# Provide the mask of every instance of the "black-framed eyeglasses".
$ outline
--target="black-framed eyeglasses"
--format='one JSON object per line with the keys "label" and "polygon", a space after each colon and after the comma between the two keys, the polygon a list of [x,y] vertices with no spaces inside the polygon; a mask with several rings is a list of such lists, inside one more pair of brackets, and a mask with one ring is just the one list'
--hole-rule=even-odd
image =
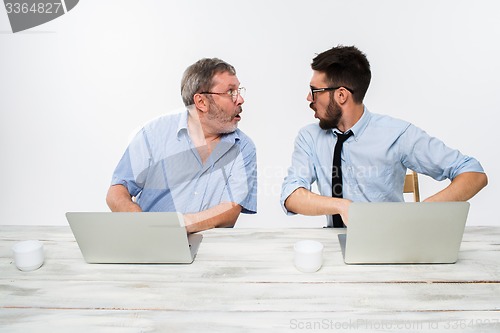
{"label": "black-framed eyeglasses", "polygon": [[208,91],[204,92],[200,92],[200,94],[207,94],[226,95],[231,96],[233,102],[235,102],[238,100],[238,96],[244,97],[246,90],[246,88],[242,87],[235,89],[231,89],[226,92],[221,93],[217,92],[210,92]]}
{"label": "black-framed eyeglasses", "polygon": [[311,86],[310,86],[312,101],[314,101],[314,94],[318,92],[330,91],[334,91],[338,89],[343,87],[344,88],[352,94],[355,92],[351,89],[347,87],[343,86],[332,87],[322,88],[315,88]]}

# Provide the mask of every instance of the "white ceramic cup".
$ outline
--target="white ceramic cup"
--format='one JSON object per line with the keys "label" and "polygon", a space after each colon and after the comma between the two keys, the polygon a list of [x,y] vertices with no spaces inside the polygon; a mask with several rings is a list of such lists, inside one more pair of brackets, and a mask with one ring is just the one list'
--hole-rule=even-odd
{"label": "white ceramic cup", "polygon": [[323,259],[323,244],[317,241],[311,240],[304,240],[294,243],[294,263],[296,267],[299,271],[308,273],[315,272],[321,268]]}
{"label": "white ceramic cup", "polygon": [[15,264],[18,269],[22,271],[30,271],[35,270],[42,266],[44,259],[44,252],[43,245],[40,241],[36,240],[29,240],[16,243],[12,248],[13,255]]}

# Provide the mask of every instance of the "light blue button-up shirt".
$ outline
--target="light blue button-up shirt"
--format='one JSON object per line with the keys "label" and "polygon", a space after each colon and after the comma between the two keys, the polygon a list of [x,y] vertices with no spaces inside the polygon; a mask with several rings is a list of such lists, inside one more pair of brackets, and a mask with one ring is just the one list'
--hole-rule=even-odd
{"label": "light blue button-up shirt", "polygon": [[[354,133],[344,144],[341,158],[343,187],[343,197],[356,202],[403,202],[403,187],[407,168],[432,177],[437,180],[452,179],[464,172],[484,172],[482,167],[476,159],[462,154],[457,150],[449,148],[439,139],[429,136],[426,132],[407,122],[386,116],[371,113],[365,108],[362,117],[350,130]],[[290,215],[295,213],[286,210],[284,203],[290,194],[301,187],[311,191],[311,185],[316,182],[321,195],[332,196],[332,174],[333,152],[337,139],[338,130],[323,130],[315,123],[301,129],[296,139],[291,165],[282,187],[281,204],[285,212]],[[332,217],[327,215],[327,225],[332,226]]]}
{"label": "light blue button-up shirt", "polygon": [[257,185],[256,152],[254,144],[248,136],[238,129],[232,133],[223,135],[220,141],[207,160],[203,164],[196,148],[189,137],[187,123],[188,111],[179,114],[163,116],[152,121],[142,128],[129,145],[115,170],[112,179],[112,185],[120,184],[125,186],[131,195],[136,197],[137,202],[143,211],[160,211],[188,213],[196,213],[210,208],[224,202],[232,202],[242,205],[242,213],[255,213],[257,209]]}

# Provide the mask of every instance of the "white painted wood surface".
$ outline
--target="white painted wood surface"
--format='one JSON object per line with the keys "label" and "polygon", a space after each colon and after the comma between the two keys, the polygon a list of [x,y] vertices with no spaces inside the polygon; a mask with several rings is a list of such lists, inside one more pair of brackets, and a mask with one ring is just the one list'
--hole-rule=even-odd
{"label": "white painted wood surface", "polygon": [[[324,331],[347,332],[500,332],[500,227],[468,227],[464,236],[458,262],[452,265],[347,265],[343,263],[337,236],[338,229],[221,229],[206,231],[195,262],[190,265],[121,265],[85,264],[69,227],[40,227],[0,226],[0,332],[265,332]],[[293,244],[300,239],[316,239],[325,245],[323,267],[316,273],[301,273],[293,267]],[[14,265],[10,249],[17,241],[37,238],[44,243],[46,261],[39,270],[21,273]]]}

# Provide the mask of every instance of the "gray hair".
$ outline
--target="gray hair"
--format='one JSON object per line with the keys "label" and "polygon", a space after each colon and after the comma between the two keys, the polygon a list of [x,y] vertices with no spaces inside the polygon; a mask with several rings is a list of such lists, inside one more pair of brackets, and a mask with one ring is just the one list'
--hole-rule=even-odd
{"label": "gray hair", "polygon": [[217,74],[227,72],[232,75],[236,75],[236,71],[233,66],[218,58],[205,58],[198,61],[186,69],[181,80],[181,94],[185,107],[194,104],[194,94],[205,91],[209,91],[213,84],[213,77]]}

